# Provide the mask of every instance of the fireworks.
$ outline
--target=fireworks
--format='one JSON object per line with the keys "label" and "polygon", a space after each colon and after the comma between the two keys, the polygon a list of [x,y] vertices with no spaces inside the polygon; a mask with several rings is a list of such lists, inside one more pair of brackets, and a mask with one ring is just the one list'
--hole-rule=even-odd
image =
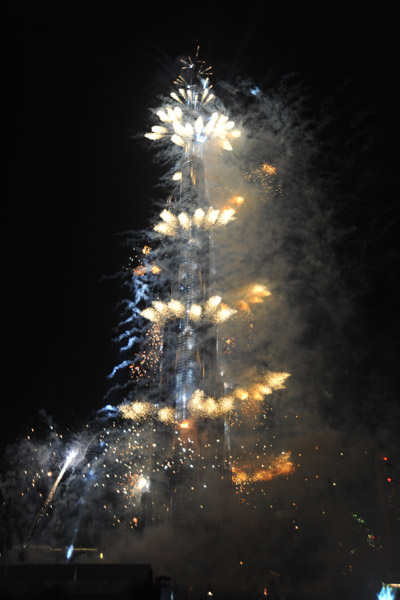
{"label": "fireworks", "polygon": [[160,214],[162,221],[158,223],[154,226],[154,231],[163,235],[174,237],[180,230],[187,231],[193,226],[197,228],[201,228],[209,230],[223,226],[234,220],[236,211],[230,207],[221,210],[210,207],[206,212],[200,208],[196,209],[191,217],[185,212],[180,212],[177,216],[171,212],[164,209]]}
{"label": "fireworks", "polygon": [[266,371],[266,373],[248,387],[247,388],[239,387],[234,391],[235,396],[240,400],[244,400],[251,399],[260,401],[263,400],[264,396],[269,395],[275,390],[280,390],[285,389],[284,382],[290,377],[290,373]]}
{"label": "fireworks", "polygon": [[124,418],[129,419],[136,421],[140,421],[147,418],[152,414],[154,407],[151,403],[145,402],[132,402],[126,405],[122,403],[118,408]]}
{"label": "fireworks", "polygon": [[[66,471],[79,452],[75,449],[71,449],[68,453],[67,457],[62,467],[58,476],[55,481],[45,502],[42,507],[32,528],[30,535],[31,536],[34,530],[39,524],[53,498],[57,488],[63,477]],[[51,471],[49,475],[51,477]]]}
{"label": "fireworks", "polygon": [[148,419],[158,420],[166,424],[171,425],[175,423],[175,414],[173,408],[169,407],[157,408],[153,403],[145,402],[130,402],[130,403],[118,405],[118,409],[122,417],[136,422],[141,422]]}
{"label": "fireworks", "polygon": [[235,484],[240,488],[252,484],[256,482],[269,481],[277,477],[286,476],[293,473],[295,469],[294,463],[290,460],[291,454],[290,452],[284,452],[279,456],[268,460],[269,464],[255,469],[248,465],[242,465],[241,467],[234,465],[232,469],[232,477]]}
{"label": "fireworks", "polygon": [[[35,523],[37,528],[59,489],[66,496],[69,490],[100,508],[107,526],[135,529],[165,516],[170,509],[174,478],[182,479],[183,496],[201,486],[203,494],[211,480],[231,481],[238,494],[246,494],[250,487],[292,474],[295,468],[289,450],[276,457],[262,442],[268,431],[266,397],[285,388],[289,373],[269,370],[251,377],[227,361],[226,376],[223,352],[218,349],[218,335],[228,321],[234,329],[240,320],[238,331],[226,339],[226,347],[240,349],[241,330],[252,305],[261,305],[271,294],[263,281],[241,280],[237,290],[225,290],[230,306],[219,293],[219,280],[214,268],[215,240],[223,236],[217,232],[234,222],[239,226],[249,184],[225,189],[212,207],[209,203],[203,158],[210,148],[215,156],[224,157],[215,146],[230,152],[240,131],[225,112],[214,107],[207,67],[189,59],[170,100],[156,112],[159,121],[146,136],[149,140],[164,140],[173,148],[172,157],[177,157],[177,147],[182,148],[180,160],[173,168],[174,193],[169,196],[152,227],[136,246],[126,272],[134,297],[125,303],[124,329],[117,339],[123,341],[121,362],[112,375],[126,369],[131,378],[128,383],[117,384],[113,390],[126,394],[118,405],[106,407],[101,418],[106,419],[77,461],[77,450],[69,453],[48,493],[40,492],[41,509]],[[27,490],[32,494],[46,478],[52,480],[56,460],[53,456]],[[74,551],[77,526],[65,545],[70,557]],[[55,523],[63,509],[61,504],[52,508]],[[192,81],[194,68],[203,75],[200,84]],[[276,177],[272,167],[261,171],[268,177]],[[74,465],[74,478],[65,476]],[[225,242],[224,255],[229,256],[229,244]],[[203,509],[207,500],[203,499],[199,507]],[[48,522],[53,517],[49,509]]]}
{"label": "fireworks", "polygon": [[[169,203],[160,213],[158,221],[152,229],[163,240],[164,248],[168,248],[168,239],[173,238],[176,246],[171,246],[171,256],[184,256],[184,262],[179,265],[182,295],[177,294],[166,301],[156,299],[140,311],[141,316],[164,330],[172,331],[170,324],[176,320],[182,333],[174,363],[183,365],[176,393],[192,367],[187,353],[198,348],[197,332],[204,322],[215,327],[228,321],[238,311],[226,304],[220,295],[207,294],[203,281],[202,269],[207,267],[207,249],[202,257],[195,252],[214,231],[238,218],[238,210],[245,202],[243,194],[231,195],[222,208],[209,207],[202,199],[202,192],[193,193],[194,202],[186,195],[185,204]],[[215,140],[225,150],[232,151],[232,143],[240,134],[233,121],[226,115],[211,108],[212,96],[208,79],[202,81],[202,89],[193,83],[193,69],[199,68],[198,61],[189,59],[185,64],[186,71],[177,81],[178,89],[170,94],[174,104],[167,104],[156,113],[161,123],[153,126],[146,137],[152,140],[164,140],[182,148],[182,169],[175,172],[173,180],[196,191],[202,172],[195,170],[196,161]],[[187,401],[185,391],[177,402],[183,402],[183,412],[173,415],[174,400],[168,412],[144,401],[120,406],[121,415],[133,421],[156,422],[162,420],[161,414],[166,415],[165,422],[171,425],[179,423],[179,430],[196,430],[196,422],[223,419],[244,432],[248,419],[255,419],[263,412],[263,400],[275,391],[284,390],[289,373],[268,370],[251,381],[235,386],[231,381],[225,384],[230,391],[227,395],[208,394],[200,387],[191,392]],[[277,459],[266,468],[260,467],[247,472],[246,479],[251,482],[266,481],[280,474],[290,474],[294,468],[287,453]],[[265,284],[257,282],[243,288],[236,303],[238,310],[249,312],[251,305],[262,304],[271,294]],[[266,177],[276,177],[276,168],[265,163],[259,171]],[[243,465],[232,480],[241,488],[245,470]],[[178,333],[169,334],[173,337],[165,338],[164,351],[175,344]],[[203,373],[208,368],[197,349],[197,361]],[[199,301],[200,294],[196,291],[196,279],[201,281],[203,302]],[[167,381],[169,376],[165,371],[170,363],[163,364],[163,376]],[[236,348],[236,338],[232,336],[227,341]],[[186,402],[190,418],[186,418]],[[186,279],[192,282],[186,287]],[[190,84],[186,79],[190,73]],[[199,266],[199,260],[205,263]]]}
{"label": "fireworks", "polygon": [[[187,312],[190,319],[195,322],[199,321],[202,316],[210,320],[215,323],[222,323],[235,314],[235,310],[222,303],[220,296],[214,296],[207,301],[204,307],[194,304],[191,305]],[[184,316],[185,312],[185,307],[182,302],[172,298],[167,304],[160,301],[153,301],[152,306],[141,311],[141,315],[145,318],[162,326],[170,317],[180,318]]]}
{"label": "fireworks", "polygon": [[[172,93],[171,96],[175,102],[175,107],[167,106],[157,111],[157,115],[164,126],[156,125],[151,128],[151,132],[145,134],[145,137],[153,141],[167,138],[175,144],[181,147],[196,143],[204,144],[208,139],[216,139],[224,150],[232,151],[231,141],[240,136],[240,131],[235,128],[235,123],[226,115],[214,111],[210,116],[204,116],[193,117],[190,111],[185,111],[184,101],[188,101],[188,95],[181,87],[180,92],[180,98],[176,93]],[[189,96],[191,102],[193,106],[205,106],[214,97],[208,93],[200,95]]]}
{"label": "fireworks", "polygon": [[393,589],[389,586],[383,585],[381,590],[377,596],[378,600],[395,600],[395,593]]}
{"label": "fireworks", "polygon": [[209,418],[214,418],[227,415],[233,408],[233,397],[225,397],[217,399],[206,397],[204,392],[198,389],[191,398],[188,405],[189,411],[194,417]]}

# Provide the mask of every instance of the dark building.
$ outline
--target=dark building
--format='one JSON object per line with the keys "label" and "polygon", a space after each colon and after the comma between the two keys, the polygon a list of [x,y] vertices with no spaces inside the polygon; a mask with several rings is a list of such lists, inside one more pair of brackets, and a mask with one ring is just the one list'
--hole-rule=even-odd
{"label": "dark building", "polygon": [[87,600],[94,598],[102,598],[106,600],[122,599],[139,600],[169,600],[171,595],[165,596],[166,582],[161,580],[156,581],[153,576],[151,565],[142,564],[103,564],[17,564],[1,566],[1,573],[0,594],[3,599],[14,598],[48,599],[55,600],[62,598],[83,598]]}

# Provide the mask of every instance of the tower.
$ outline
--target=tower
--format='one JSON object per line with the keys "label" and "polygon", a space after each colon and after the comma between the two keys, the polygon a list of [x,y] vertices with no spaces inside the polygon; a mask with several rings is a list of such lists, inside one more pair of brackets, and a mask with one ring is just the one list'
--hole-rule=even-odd
{"label": "tower", "polygon": [[[135,437],[132,445],[128,438],[129,452],[137,451],[140,464],[131,463],[135,476],[144,486],[132,485],[150,521],[159,520],[157,515],[183,512],[194,515],[193,506],[203,508],[219,495],[223,498],[226,481],[237,488],[291,471],[290,454],[282,452],[276,457],[267,457],[267,446],[250,432],[263,427],[260,415],[266,416],[263,406],[264,397],[284,388],[290,373],[252,369],[242,374],[225,356],[222,362],[218,336],[225,336],[224,351],[226,355],[229,341],[235,349],[235,322],[223,333],[222,324],[237,312],[239,317],[251,313],[250,305],[263,303],[271,294],[262,281],[246,284],[234,278],[229,290],[224,288],[233,265],[230,261],[220,280],[215,264],[223,264],[229,255],[230,223],[246,199],[239,194],[247,190],[242,181],[243,174],[227,156],[240,132],[215,99],[209,77],[211,71],[197,55],[182,62],[181,74],[175,82],[176,88],[155,113],[159,120],[144,137],[157,142],[163,159],[173,165],[166,178],[171,176],[175,187],[163,204],[159,216],[148,235],[139,266],[134,269],[138,290],[126,323],[141,315],[140,325],[135,330],[157,341],[157,375],[150,376],[146,373],[145,396],[139,387],[118,409],[122,417],[131,421]],[[136,382],[141,376],[139,362],[147,349],[132,361],[123,361],[114,371],[127,366],[139,372]],[[235,246],[243,240],[237,227],[234,232]],[[275,166],[264,164],[262,172],[275,173]],[[222,296],[228,293],[235,309],[224,303]],[[189,511],[184,510],[186,498],[194,498]],[[148,501],[142,502],[142,489]],[[207,498],[204,490],[212,488]],[[148,327],[140,329],[146,320]]]}
{"label": "tower", "polygon": [[227,450],[226,404],[231,400],[224,397],[224,387],[218,365],[218,324],[226,320],[235,312],[222,302],[215,285],[212,257],[212,230],[224,226],[235,217],[233,208],[217,209],[210,206],[206,185],[205,164],[203,154],[208,143],[216,143],[220,151],[230,151],[232,147],[229,140],[240,135],[228,117],[215,110],[209,77],[210,69],[196,56],[194,60],[183,61],[181,73],[176,82],[177,90],[171,93],[171,100],[157,114],[162,124],[154,126],[146,137],[153,140],[165,139],[175,153],[177,171],[173,178],[180,182],[160,214],[161,219],[154,227],[154,235],[169,257],[169,282],[167,294],[142,311],[142,316],[162,326],[162,349],[160,368],[159,410],[168,409],[173,411],[176,430],[170,443],[172,463],[179,466],[170,470],[169,487],[176,493],[176,484],[185,481],[185,490],[194,490],[200,479],[204,488],[210,480],[229,478],[229,458]]}
{"label": "tower", "polygon": [[[211,277],[210,266],[210,231],[198,225],[210,207],[206,195],[204,163],[202,157],[204,138],[201,123],[205,119],[202,98],[208,89],[206,79],[201,87],[201,69],[197,71],[197,63],[192,63],[186,69],[186,78],[182,74],[179,82],[184,86],[180,88],[181,98],[184,103],[186,115],[194,122],[194,127],[189,123],[182,127],[173,126],[180,132],[182,141],[173,139],[183,145],[180,162],[181,178],[176,205],[179,211],[188,208],[192,216],[186,221],[184,212],[179,213],[182,232],[176,252],[177,269],[176,280],[172,286],[172,294],[183,306],[182,314],[171,316],[164,325],[164,332],[161,389],[161,402],[165,402],[175,408],[176,418],[179,422],[185,421],[188,416],[188,403],[195,392],[200,389],[208,395],[215,397],[218,389],[217,360],[217,337],[215,323],[196,321],[196,315],[210,300]],[[175,115],[180,116],[181,112],[175,108]]]}
{"label": "tower", "polygon": [[209,140],[214,139],[226,150],[232,149],[229,139],[240,135],[228,117],[212,109],[213,98],[209,77],[211,67],[205,67],[205,62],[199,60],[197,51],[195,60],[183,61],[182,71],[176,82],[178,92],[171,92],[172,104],[157,112],[163,126],[152,126],[152,132],[145,135],[152,140],[166,138],[180,149],[179,168],[175,175],[180,182],[176,193],[169,199],[167,207],[160,213],[161,221],[154,226],[155,233],[165,238],[164,245],[172,238],[171,250],[173,266],[170,284],[170,295],[167,302],[154,301],[152,307],[142,311],[143,317],[163,324],[163,347],[161,365],[160,404],[174,408],[177,422],[183,423],[190,414],[190,402],[195,397],[198,401],[204,397],[216,399],[223,396],[223,385],[218,372],[218,345],[217,324],[227,319],[235,312],[224,304],[214,288],[211,254],[211,231],[226,224],[234,218],[234,208],[215,209],[209,204],[205,181],[206,177],[203,156],[204,148]]}

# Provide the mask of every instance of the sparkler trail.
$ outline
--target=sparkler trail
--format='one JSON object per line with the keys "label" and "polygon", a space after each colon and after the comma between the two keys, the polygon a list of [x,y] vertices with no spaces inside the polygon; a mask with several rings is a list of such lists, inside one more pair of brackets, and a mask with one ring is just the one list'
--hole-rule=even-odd
{"label": "sparkler trail", "polygon": [[66,471],[78,453],[76,449],[72,449],[68,454],[63,466],[51,489],[49,494],[30,532],[29,539],[31,538],[35,530],[38,526],[45,513],[48,506],[52,500],[56,490]]}

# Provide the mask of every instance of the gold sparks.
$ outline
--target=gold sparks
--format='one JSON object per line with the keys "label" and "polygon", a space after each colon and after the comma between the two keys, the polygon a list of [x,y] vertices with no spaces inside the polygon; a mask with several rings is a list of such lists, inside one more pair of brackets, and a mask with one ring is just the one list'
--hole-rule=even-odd
{"label": "gold sparks", "polygon": [[162,422],[166,424],[173,425],[175,421],[175,410],[171,407],[164,407],[158,410],[158,419]]}
{"label": "gold sparks", "polygon": [[200,320],[202,313],[202,307],[199,305],[194,304],[190,307],[189,312],[189,317],[191,321],[196,322]]}
{"label": "gold sparks", "polygon": [[272,296],[270,292],[265,285],[259,284],[253,284],[241,290],[240,293],[243,297],[235,303],[240,311],[251,312],[250,304],[256,304],[263,303],[266,297]]}
{"label": "gold sparks", "polygon": [[150,416],[155,406],[148,402],[132,402],[128,404],[122,404],[117,407],[120,412],[122,417],[126,419],[130,419],[136,421],[140,421],[146,419]]}
{"label": "gold sparks", "polygon": [[150,419],[159,420],[159,421],[168,425],[173,425],[175,422],[175,410],[171,407],[165,407],[158,409],[153,403],[136,401],[126,404],[122,404],[118,406],[118,410],[123,418],[138,422],[144,421]]}
{"label": "gold sparks", "polygon": [[264,481],[269,481],[281,476],[287,476],[291,474],[295,471],[295,467],[294,463],[290,461],[291,451],[283,453],[277,457],[272,459],[267,466],[263,466],[260,468],[252,468],[251,466],[243,465],[241,466],[233,465],[232,470],[232,477],[233,481],[239,488],[255,482]]}
{"label": "gold sparks", "polygon": [[152,306],[141,311],[141,315],[147,319],[162,326],[166,321],[166,320],[172,317],[180,318],[184,315],[185,311],[185,307],[182,303],[175,299],[171,299],[170,302],[166,303],[159,301],[153,301]]}
{"label": "gold sparks", "polygon": [[233,409],[233,398],[229,397],[225,397],[217,399],[210,397],[206,397],[205,393],[201,390],[197,390],[192,396],[188,404],[189,411],[193,416],[203,418],[214,418],[228,414]]}
{"label": "gold sparks", "polygon": [[[188,309],[189,318],[194,322],[199,321],[202,316],[216,323],[222,323],[231,317],[231,316],[237,312],[221,302],[221,297],[217,296],[213,296],[205,303],[204,310],[200,305],[194,304]],[[179,301],[175,299],[171,299],[168,303],[157,301],[153,301],[151,306],[141,311],[141,315],[145,318],[162,326],[169,318],[182,318],[185,313],[185,306]]]}
{"label": "gold sparks", "polygon": [[266,163],[265,163],[261,166],[261,170],[265,173],[269,175],[275,175],[277,171],[276,167],[273,166],[273,165]]}
{"label": "gold sparks", "polygon": [[226,225],[235,219],[236,210],[232,207],[228,207],[221,210],[209,207],[206,213],[202,208],[196,209],[192,216],[182,212],[177,216],[170,211],[165,209],[160,214],[161,221],[154,226],[154,231],[171,237],[176,235],[179,228],[188,231],[192,225],[197,229],[202,228],[208,230]]}
{"label": "gold sparks", "polygon": [[160,326],[155,323],[146,331],[145,339],[139,352],[136,353],[132,363],[128,366],[131,372],[131,379],[139,380],[146,381],[144,380],[150,381],[153,377],[158,368],[160,358],[160,354],[159,350],[162,342]]}
{"label": "gold sparks", "polygon": [[266,395],[270,395],[275,390],[280,390],[285,389],[285,381],[290,377],[290,373],[267,371],[263,377],[258,381],[256,381],[247,388],[240,387],[235,390],[234,395],[240,400],[252,399],[255,400],[262,400]]}
{"label": "gold sparks", "polygon": [[152,265],[150,264],[148,265],[140,265],[134,268],[133,271],[133,275],[137,277],[141,277],[145,275],[149,270],[152,274],[157,275],[161,272],[161,268],[156,265]]}
{"label": "gold sparks", "polygon": [[263,285],[257,284],[250,287],[252,288],[249,290],[248,301],[251,303],[259,303],[263,302],[263,299],[270,296],[271,292]]}

